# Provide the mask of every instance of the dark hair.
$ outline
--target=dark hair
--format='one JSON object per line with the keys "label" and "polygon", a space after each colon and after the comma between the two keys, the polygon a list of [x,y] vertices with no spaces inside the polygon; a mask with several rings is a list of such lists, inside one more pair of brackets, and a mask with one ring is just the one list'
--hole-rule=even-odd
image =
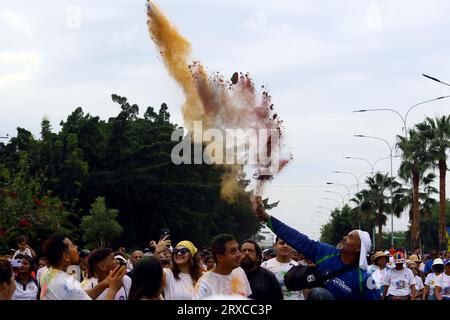
{"label": "dark hair", "polygon": [[47,263],[48,263],[48,259],[44,256],[41,256],[38,260],[38,261],[42,260],[46,262]]}
{"label": "dark hair", "polygon": [[44,243],[43,250],[44,256],[48,259],[50,266],[58,266],[62,258],[64,253],[68,251],[69,247],[64,241],[66,238],[66,236],[60,235],[53,236]]}
{"label": "dark hair", "polygon": [[143,297],[154,297],[162,288],[163,270],[161,265],[159,259],[153,256],[146,256],[141,259],[137,264],[133,270],[132,284],[130,289],[130,293],[129,300],[139,300]]}
{"label": "dark hair", "polygon": [[276,237],[275,242],[275,246],[280,239],[282,241],[285,242],[284,240],[277,236]]}
{"label": "dark hair", "polygon": [[4,258],[0,258],[0,283],[10,283],[13,273],[10,261],[8,259]]}
{"label": "dark hair", "polygon": [[259,265],[261,262],[263,257],[262,256],[262,251],[260,247],[254,240],[248,239],[240,243],[239,250],[241,250],[242,245],[246,243],[250,243],[254,245],[257,258],[257,264]]}
{"label": "dark hair", "polygon": [[29,242],[27,241],[29,241],[27,236],[23,235],[19,235],[21,236],[18,236],[16,240],[18,244],[19,243],[20,243],[24,241],[27,243]]}
{"label": "dark hair", "polygon": [[34,262],[34,260],[31,256],[22,254],[18,254],[15,258],[16,259],[25,259],[29,262],[30,266],[29,273],[30,274],[34,271],[36,271],[36,266]]}
{"label": "dark hair", "polygon": [[97,264],[103,261],[109,257],[113,252],[113,250],[109,248],[99,248],[101,249],[96,249],[89,254],[88,259],[88,267],[91,273],[95,274],[97,272],[96,268]]}
{"label": "dark hair", "polygon": [[420,247],[419,246],[415,246],[413,249],[414,252],[416,249],[420,249]]}
{"label": "dark hair", "polygon": [[[189,273],[192,279],[194,285],[202,275],[202,270],[200,264],[200,262],[198,256],[198,252],[192,256],[191,254],[191,257],[189,261]],[[174,254],[172,256],[172,264],[171,269],[173,273],[175,279],[178,280],[180,279],[179,276],[180,271],[177,264],[175,263]]]}
{"label": "dark hair", "polygon": [[212,255],[215,261],[217,262],[217,255],[219,254],[224,255],[225,253],[226,247],[225,249],[226,243],[227,243],[231,241],[235,241],[235,239],[232,235],[226,234],[220,234],[213,238],[211,245],[212,249]]}

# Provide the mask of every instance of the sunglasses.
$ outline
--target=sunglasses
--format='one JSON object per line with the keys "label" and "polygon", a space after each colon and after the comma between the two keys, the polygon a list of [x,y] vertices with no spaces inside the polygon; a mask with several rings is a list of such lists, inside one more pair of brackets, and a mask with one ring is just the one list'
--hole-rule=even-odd
{"label": "sunglasses", "polygon": [[182,248],[178,249],[176,248],[174,249],[173,250],[173,254],[176,255],[181,254],[179,255],[184,255],[190,251],[186,248]]}

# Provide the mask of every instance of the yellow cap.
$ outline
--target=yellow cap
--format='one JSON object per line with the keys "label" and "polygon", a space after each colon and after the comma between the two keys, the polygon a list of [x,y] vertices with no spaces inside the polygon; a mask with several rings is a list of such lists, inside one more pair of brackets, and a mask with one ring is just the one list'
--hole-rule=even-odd
{"label": "yellow cap", "polygon": [[197,251],[197,249],[191,241],[185,240],[180,242],[175,246],[177,247],[182,246],[186,248],[190,251],[191,255],[194,256]]}

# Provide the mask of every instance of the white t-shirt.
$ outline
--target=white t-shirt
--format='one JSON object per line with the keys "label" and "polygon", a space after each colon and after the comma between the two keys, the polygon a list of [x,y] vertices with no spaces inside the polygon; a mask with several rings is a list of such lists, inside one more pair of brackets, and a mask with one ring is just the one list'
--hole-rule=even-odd
{"label": "white t-shirt", "polygon": [[213,295],[238,295],[246,297],[250,296],[252,292],[247,278],[242,268],[238,267],[232,271],[229,275],[221,275],[216,273],[211,270],[205,273],[197,282],[194,288],[193,300],[200,300]]}
{"label": "white t-shirt", "polygon": [[415,277],[416,282],[415,289],[416,289],[416,293],[417,293],[424,288],[424,285],[422,279],[417,274]]}
{"label": "white t-shirt", "polygon": [[82,288],[80,283],[72,276],[61,270],[51,268],[41,275],[40,282],[41,291],[40,298],[42,300],[92,300],[89,296]]}
{"label": "white t-shirt", "polygon": [[[128,300],[129,294],[131,287],[132,282],[131,278],[125,275],[123,278],[123,285],[121,289],[116,293],[114,301],[115,300]],[[94,288],[98,283],[98,279],[93,277],[86,279],[81,283],[81,288],[82,286],[83,290],[88,290]],[[107,288],[98,296],[96,300],[104,300],[109,290],[109,288]]]}
{"label": "white t-shirt", "polygon": [[36,274],[36,278],[38,281],[39,283],[40,278],[44,272],[45,273],[49,268],[46,266],[44,266],[37,270]]}
{"label": "white t-shirt", "polygon": [[429,290],[428,297],[433,297],[435,296],[434,291],[435,291],[436,279],[438,276],[433,272],[428,274],[425,280],[425,285],[427,285],[429,286]]}
{"label": "white t-shirt", "polygon": [[406,296],[410,295],[410,286],[416,284],[416,281],[414,275],[411,270],[407,268],[403,268],[402,270],[392,269],[387,272],[384,283],[387,286],[389,286],[387,294],[395,296]]}
{"label": "white t-shirt", "polygon": [[437,288],[437,286],[441,287],[441,293],[442,297],[450,299],[450,276],[449,276],[444,273],[441,273],[436,279],[435,287],[436,286]]}
{"label": "white t-shirt", "polygon": [[[367,270],[368,273],[371,274],[374,281],[377,289],[382,290],[384,285],[384,282],[386,275],[389,271],[389,269],[385,267],[381,270],[377,265],[370,265]],[[381,294],[383,293],[382,291]]]}
{"label": "white t-shirt", "polygon": [[24,285],[20,282],[16,280],[16,289],[12,297],[12,300],[37,300],[38,288],[39,290],[37,283],[31,279],[30,280],[26,285]]}
{"label": "white t-shirt", "polygon": [[272,258],[262,263],[260,266],[274,273],[282,289],[284,300],[304,300],[304,297],[302,291],[291,291],[287,289],[284,283],[284,276],[292,267],[297,266],[297,262],[293,260],[289,262],[285,263],[279,262],[276,258]]}
{"label": "white t-shirt", "polygon": [[166,285],[164,288],[164,296],[165,300],[191,300],[193,295],[194,286],[192,278],[190,274],[183,273],[179,272],[179,279],[175,279],[172,270],[167,268],[163,268],[165,274],[166,280]]}
{"label": "white t-shirt", "polygon": [[17,255],[21,254],[22,255],[27,255],[31,257],[32,257],[32,253],[30,249],[28,248],[27,248],[23,251],[18,250],[14,253],[13,258],[14,259],[15,259]]}

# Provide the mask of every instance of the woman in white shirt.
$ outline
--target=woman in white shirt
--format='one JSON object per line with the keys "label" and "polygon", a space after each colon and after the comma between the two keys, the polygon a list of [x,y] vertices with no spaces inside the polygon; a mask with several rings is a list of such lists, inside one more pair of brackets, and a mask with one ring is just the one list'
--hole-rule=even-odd
{"label": "woman in white shirt", "polygon": [[11,300],[37,300],[39,288],[37,280],[31,276],[31,275],[35,268],[33,258],[27,255],[17,255],[16,259],[22,259],[22,265],[19,269],[16,277],[15,278],[16,284],[16,288]]}
{"label": "woman in white shirt", "polygon": [[372,255],[371,260],[373,264],[368,267],[367,272],[371,274],[377,288],[378,289],[380,290],[380,294],[382,295],[384,291],[384,279],[388,270],[386,267],[389,257],[390,256],[382,251],[379,251]]}
{"label": "woman in white shirt", "polygon": [[164,268],[165,277],[164,296],[166,300],[191,300],[195,284],[202,275],[202,272],[200,264],[196,254],[197,249],[192,242],[186,240],[178,243],[173,250],[172,260],[172,264],[171,268]]}
{"label": "woman in white shirt", "polygon": [[442,259],[438,258],[433,260],[432,268],[432,272],[428,274],[425,280],[424,287],[424,289],[422,297],[423,300],[436,300],[435,291],[436,280],[439,276],[439,275],[443,273],[444,269],[444,265]]}
{"label": "woman in white shirt", "polygon": [[419,274],[418,266],[414,261],[413,263],[412,261],[408,263],[408,267],[413,273],[416,281],[415,290],[416,288],[416,293],[415,297],[411,297],[412,300],[422,300],[422,295],[424,287],[424,285],[422,279],[418,274]]}

